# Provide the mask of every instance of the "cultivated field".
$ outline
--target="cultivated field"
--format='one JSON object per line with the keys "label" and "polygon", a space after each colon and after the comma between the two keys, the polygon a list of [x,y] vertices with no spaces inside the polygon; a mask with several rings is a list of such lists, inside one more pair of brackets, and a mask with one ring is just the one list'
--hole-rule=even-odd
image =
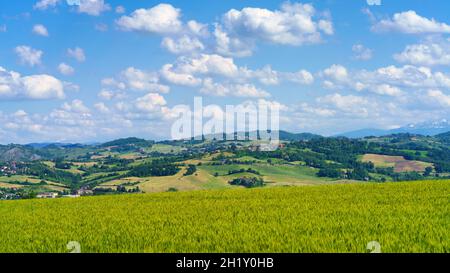
{"label": "cultivated field", "polygon": [[373,154],[366,154],[362,156],[362,162],[372,162],[375,166],[380,167],[393,167],[395,172],[410,172],[414,171],[423,172],[425,168],[433,165],[426,162],[407,160],[401,156],[393,156]]}
{"label": "cultivated field", "polygon": [[241,189],[148,194],[135,194],[67,199],[3,201],[0,206],[0,252],[68,252],[66,246],[69,241],[80,242],[82,252],[366,252],[367,242],[376,241],[380,243],[382,252],[450,252],[450,181],[424,181],[403,183],[366,183],[309,187],[277,187],[257,189]]}
{"label": "cultivated field", "polygon": [[[102,183],[96,188],[109,188],[114,189],[119,185],[126,185],[126,183],[137,183],[130,186],[126,186],[127,190],[137,186],[143,191],[147,193],[154,192],[164,192],[171,188],[179,191],[198,190],[221,189],[236,187],[228,184],[228,182],[236,178],[245,177],[258,177],[264,179],[267,187],[280,186],[296,186],[349,183],[358,183],[358,181],[342,180],[338,180],[327,178],[321,178],[316,176],[317,169],[291,164],[273,164],[273,165],[258,163],[250,165],[241,164],[219,165],[220,166],[206,165],[198,166],[195,174],[187,176],[182,175],[187,171],[184,166],[180,172],[172,176],[156,177],[141,177],[143,178],[133,177],[123,178]],[[228,172],[242,169],[246,170],[250,168],[259,174],[248,172],[229,174]],[[186,164],[198,163],[199,162],[190,160]],[[208,162],[204,159],[203,163]]]}

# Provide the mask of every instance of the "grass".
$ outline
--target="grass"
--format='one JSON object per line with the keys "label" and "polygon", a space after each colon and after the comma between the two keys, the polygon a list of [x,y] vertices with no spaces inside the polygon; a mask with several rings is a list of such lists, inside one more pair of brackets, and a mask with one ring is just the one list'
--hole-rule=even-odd
{"label": "grass", "polygon": [[21,188],[24,186],[16,184],[12,184],[8,183],[0,182],[0,188]]}
{"label": "grass", "polygon": [[[354,181],[335,180],[324,178],[320,178],[316,176],[317,170],[304,166],[283,164],[275,165],[261,164],[246,165],[235,164],[229,165],[220,165],[214,166],[205,164],[197,167],[197,171],[194,175],[184,176],[185,168],[175,175],[162,177],[124,178],[108,181],[99,185],[99,187],[105,188],[113,188],[125,182],[139,182],[139,184],[132,187],[138,186],[141,190],[147,193],[154,192],[164,192],[171,188],[175,188],[180,191],[218,189],[233,188],[227,183],[235,178],[244,177],[242,176],[251,177],[257,176],[263,178],[268,187],[287,185],[314,185],[323,184],[356,182]],[[233,170],[248,169],[249,167],[259,172],[260,175],[246,172],[228,175],[228,171]],[[220,176],[215,176],[216,171]],[[192,161],[190,164],[196,163]]]}
{"label": "grass", "polygon": [[171,176],[161,177],[148,177],[145,182],[141,183],[138,185],[141,190],[145,192],[162,192],[166,191],[170,188],[175,188],[181,191],[199,190],[216,189],[231,188],[231,186],[227,184],[228,180],[221,178],[217,178],[205,171],[200,169],[194,175],[186,176],[182,175],[186,172],[184,167],[180,172],[175,175]]}
{"label": "grass", "polygon": [[[217,172],[220,176],[227,175],[229,170],[237,170],[250,168],[259,172],[264,180],[269,183],[274,183],[278,185],[312,185],[323,184],[332,181],[332,179],[322,178],[316,176],[317,169],[315,169],[304,166],[284,164],[276,164],[272,165],[266,164],[257,164],[247,165],[234,164],[230,165],[220,165],[216,166],[208,165],[203,165],[198,168],[208,171],[212,176]],[[242,176],[249,174],[239,174]]]}
{"label": "grass", "polygon": [[150,152],[157,152],[165,154],[174,153],[178,153],[182,151],[183,149],[182,147],[178,146],[169,145],[165,144],[155,144],[147,151]]}
{"label": "grass", "polygon": [[380,242],[382,252],[450,252],[450,181],[424,181],[403,183],[333,185],[312,187],[283,187],[256,189],[243,189],[220,191],[202,191],[91,197],[72,199],[5,201],[0,203],[0,252],[67,252],[66,246],[69,241],[79,241],[82,252],[366,252],[367,242],[374,241]]}
{"label": "grass", "polygon": [[40,186],[43,190],[49,190],[62,191],[68,188],[63,184],[49,181],[40,179],[37,177],[22,175],[15,175],[10,177],[6,176],[0,176],[0,187],[7,188],[23,188],[23,185],[17,184],[17,182],[26,182],[38,185],[41,181],[43,181],[47,183],[47,185]]}

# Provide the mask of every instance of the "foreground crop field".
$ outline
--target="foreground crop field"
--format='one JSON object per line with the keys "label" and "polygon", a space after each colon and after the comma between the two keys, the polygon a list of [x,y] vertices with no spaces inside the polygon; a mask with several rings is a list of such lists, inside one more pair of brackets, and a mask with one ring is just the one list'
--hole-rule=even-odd
{"label": "foreground crop field", "polygon": [[0,252],[68,252],[66,246],[69,241],[80,242],[82,252],[366,252],[367,242],[376,241],[380,243],[382,252],[450,252],[450,181],[424,181],[420,182],[376,184],[355,184],[305,187],[279,187],[248,190],[244,189],[93,197],[73,199],[6,201],[0,203]]}

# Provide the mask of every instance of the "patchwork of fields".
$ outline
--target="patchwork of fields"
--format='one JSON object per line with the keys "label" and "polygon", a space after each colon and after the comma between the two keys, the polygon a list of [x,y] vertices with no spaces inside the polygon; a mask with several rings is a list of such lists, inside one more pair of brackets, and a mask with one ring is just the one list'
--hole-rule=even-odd
{"label": "patchwork of fields", "polygon": [[68,252],[66,246],[69,241],[80,242],[82,252],[366,252],[367,242],[376,241],[380,243],[382,252],[450,252],[450,181],[423,181],[403,183],[367,183],[305,187],[277,187],[257,189],[241,189],[148,194],[136,194],[79,198],[74,199],[3,201],[0,206],[0,252]]}
{"label": "patchwork of fields", "polygon": [[[268,187],[277,186],[293,186],[316,185],[332,184],[351,183],[355,183],[358,181],[343,180],[339,180],[328,178],[321,178],[316,176],[317,170],[313,168],[291,164],[271,164],[256,163],[251,165],[240,164],[220,165],[206,165],[198,166],[195,174],[188,176],[184,176],[185,168],[175,175],[160,177],[142,177],[144,178],[133,177],[123,178],[106,182],[99,185],[98,188],[109,188],[114,189],[119,185],[125,185],[132,182],[134,186],[125,186],[131,188],[137,186],[143,191],[147,193],[154,192],[164,192],[171,188],[181,191],[218,189],[233,188],[228,182],[236,178],[243,177],[262,177]],[[232,174],[228,172],[242,169],[246,170],[250,168],[254,171],[258,172],[258,174],[247,172]],[[199,163],[187,161],[186,164],[191,163]]]}

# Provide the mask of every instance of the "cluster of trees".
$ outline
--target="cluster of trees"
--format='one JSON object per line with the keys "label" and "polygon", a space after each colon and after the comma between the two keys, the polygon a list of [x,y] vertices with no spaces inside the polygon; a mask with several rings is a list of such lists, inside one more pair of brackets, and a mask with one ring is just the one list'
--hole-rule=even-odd
{"label": "cluster of trees", "polygon": [[336,168],[325,168],[327,167],[323,168],[318,171],[317,176],[322,177],[326,177],[340,179],[344,179],[361,180],[366,181],[371,180],[371,178],[368,170],[360,167],[350,170],[344,170]]}
{"label": "cluster of trees", "polygon": [[19,174],[28,175],[39,177],[39,179],[51,181],[61,183],[69,186],[80,183],[82,178],[80,174],[76,174],[62,170],[57,169],[53,169],[44,164],[40,162],[33,162],[31,163],[23,163],[18,166]]}
{"label": "cluster of trees", "polygon": [[258,171],[251,169],[253,168],[249,168],[247,169],[233,170],[229,170],[228,173],[228,175],[236,174],[241,173],[252,173],[257,175],[261,175],[260,174]]}
{"label": "cluster of trees", "polygon": [[185,173],[184,172],[184,176],[188,176],[194,174],[197,170],[196,166],[191,164],[189,165],[188,166],[188,167]]}
{"label": "cluster of trees", "polygon": [[134,168],[128,172],[128,176],[144,177],[151,176],[169,176],[177,174],[179,172],[180,168],[169,160],[161,159],[159,160],[153,160],[152,162],[139,165]]}
{"label": "cluster of trees", "polygon": [[119,187],[118,185],[116,191],[119,193],[139,193],[140,191],[139,187],[131,188],[132,189],[127,189],[125,186],[121,185]]}
{"label": "cluster of trees", "polygon": [[262,187],[265,185],[264,181],[262,178],[252,177],[243,177],[234,179],[233,180],[228,182],[230,185],[243,186],[247,188]]}
{"label": "cluster of trees", "polygon": [[58,158],[54,160],[55,166],[55,168],[60,169],[69,169],[71,168],[73,164],[69,163],[71,162],[66,162],[62,159],[64,158]]}

